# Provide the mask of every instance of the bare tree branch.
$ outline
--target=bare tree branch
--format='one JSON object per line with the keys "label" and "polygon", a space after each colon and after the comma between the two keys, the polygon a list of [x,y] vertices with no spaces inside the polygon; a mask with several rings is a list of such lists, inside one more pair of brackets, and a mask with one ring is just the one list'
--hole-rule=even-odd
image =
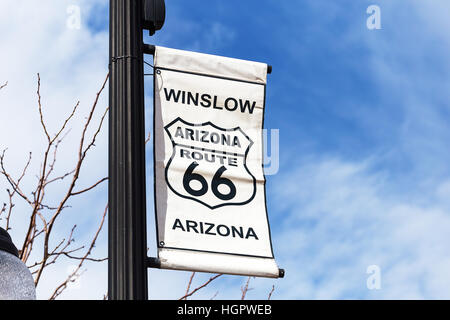
{"label": "bare tree branch", "polygon": [[87,188],[80,191],[71,193],[72,196],[80,195],[80,194],[84,193],[93,189],[103,182],[109,179],[107,178],[109,177],[104,177],[106,178],[101,179],[95,183],[91,186]]}
{"label": "bare tree branch", "polygon": [[[5,168],[4,161],[4,160],[6,149],[5,149],[0,156],[0,166],[1,170],[0,173],[5,176],[5,177],[10,185],[13,189],[12,197],[16,193],[20,195],[24,200],[30,204],[33,202],[25,195],[25,194],[20,188],[20,182],[25,174],[31,160],[31,152],[30,154],[28,162],[24,169],[22,174],[19,178],[17,182],[12,178],[10,174],[8,174]],[[9,190],[7,190],[8,192],[9,194]]]}
{"label": "bare tree branch", "polygon": [[[32,159],[31,153],[19,177],[14,177],[7,169],[5,163],[6,148],[0,155],[0,175],[4,177],[10,186],[6,191],[9,199],[0,208],[0,218],[6,218],[6,230],[11,229],[11,220],[15,206],[14,200],[18,197],[27,203],[31,209],[24,239],[19,251],[21,260],[26,264],[35,248],[40,248],[42,256],[36,262],[28,266],[34,277],[35,285],[38,285],[44,271],[49,266],[56,263],[61,256],[76,261],[78,265],[72,274],[57,287],[50,298],[55,299],[67,288],[68,284],[75,281],[85,271],[81,270],[85,262],[102,262],[107,258],[93,258],[91,255],[100,232],[102,230],[107,212],[107,206],[104,212],[98,229],[89,245],[73,246],[76,225],[72,228],[67,238],[58,241],[54,246],[52,235],[59,217],[66,208],[70,207],[69,200],[73,197],[89,192],[108,179],[107,177],[100,179],[89,187],[76,191],[75,188],[80,177],[80,173],[88,153],[95,145],[96,140],[103,126],[109,108],[105,108],[97,125],[93,126],[99,99],[105,88],[109,77],[108,73],[89,110],[88,116],[83,124],[79,141],[77,161],[74,167],[55,177],[54,175],[59,147],[70,131],[69,124],[74,117],[80,106],[79,100],[74,106],[58,128],[52,137],[45,119],[43,101],[41,94],[41,76],[37,73],[37,103],[41,126],[46,138],[46,143],[43,152],[35,186],[28,193],[21,185],[22,179],[27,175]],[[45,202],[49,185],[70,178],[71,179],[66,186],[58,204],[53,206]],[[0,89],[6,87],[6,82]]]}
{"label": "bare tree branch", "polygon": [[241,300],[245,300],[246,295],[248,291],[252,289],[249,289],[249,285],[251,278],[252,277],[248,277],[247,281],[244,287],[242,288],[241,289],[242,293]]}
{"label": "bare tree branch", "polygon": [[268,299],[266,300],[271,300],[272,295],[275,289],[275,286],[273,285],[271,290],[268,296]]}
{"label": "bare tree branch", "polygon": [[[195,275],[195,273],[194,271],[191,275],[191,276],[188,283],[185,295],[188,295],[192,284],[193,279]],[[186,301],[186,298],[185,299]]]}
{"label": "bare tree branch", "polygon": [[205,287],[215,280],[221,276],[222,276],[222,274],[218,274],[214,276],[210,278],[210,279],[200,286],[196,288],[189,293],[184,295],[183,297],[179,298],[179,300],[186,300],[186,298],[191,296],[201,289]]}
{"label": "bare tree branch", "polygon": [[41,125],[47,138],[49,143],[50,143],[51,139],[46,127],[43,117],[42,107],[40,90],[41,82],[40,75],[39,73],[37,74],[38,80],[37,94],[38,98],[38,105],[40,117]]}
{"label": "bare tree branch", "polygon": [[75,172],[75,168],[74,170],[68,172],[60,176],[54,178],[45,182],[44,187],[45,187],[50,184],[57,181],[63,180],[67,177],[71,175]]}
{"label": "bare tree branch", "polygon": [[214,295],[210,298],[210,300],[214,300],[217,296],[219,293],[219,291],[216,291]]}
{"label": "bare tree branch", "polygon": [[50,300],[54,300],[67,288],[68,284],[75,281],[80,276],[79,272],[83,265],[85,261],[96,261],[89,258],[95,246],[98,237],[103,227],[108,210],[108,205],[106,205],[105,209],[102,216],[100,224],[95,234],[87,251],[84,256],[80,258],[75,258],[81,260],[75,270],[69,275],[67,279],[56,288],[54,292],[50,298]]}
{"label": "bare tree branch", "polygon": [[96,97],[84,126],[80,141],[78,161],[75,168],[71,183],[68,189],[66,194],[63,198],[58,207],[55,211],[52,217],[48,223],[48,232],[45,233],[44,244],[43,263],[35,278],[35,283],[38,283],[42,275],[42,273],[45,267],[46,261],[48,258],[50,235],[53,228],[56,220],[61,213],[65,205],[68,200],[72,195],[74,188],[79,177],[80,171],[84,160],[88,150],[94,145],[95,139],[101,128],[106,114],[106,110],[90,143],[87,148],[83,151],[84,142],[86,138],[86,134],[93,117],[100,96],[104,89],[109,78],[109,73],[105,79],[101,88],[97,93]]}

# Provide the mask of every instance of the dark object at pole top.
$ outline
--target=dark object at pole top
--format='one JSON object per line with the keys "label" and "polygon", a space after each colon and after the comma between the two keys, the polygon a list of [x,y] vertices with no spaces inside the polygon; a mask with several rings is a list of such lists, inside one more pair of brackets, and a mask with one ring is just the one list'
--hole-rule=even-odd
{"label": "dark object at pole top", "polygon": [[165,0],[144,0],[144,13],[143,28],[149,30],[151,36],[155,34],[155,32],[159,30],[163,27],[165,20]]}
{"label": "dark object at pole top", "polygon": [[11,238],[7,231],[0,227],[0,250],[7,252],[17,257],[19,257],[19,254],[17,249],[13,243]]}

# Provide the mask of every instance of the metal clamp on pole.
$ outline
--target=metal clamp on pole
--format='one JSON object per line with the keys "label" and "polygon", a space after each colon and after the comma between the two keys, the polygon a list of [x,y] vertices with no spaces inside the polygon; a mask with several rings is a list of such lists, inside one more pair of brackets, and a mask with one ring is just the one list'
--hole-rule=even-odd
{"label": "metal clamp on pole", "polygon": [[154,55],[155,54],[155,50],[156,50],[154,45],[146,44],[144,42],[143,46],[143,50],[144,54]]}
{"label": "metal clamp on pole", "polygon": [[148,257],[147,260],[147,268],[153,268],[160,269],[161,267],[161,260],[160,262],[159,258],[152,257]]}

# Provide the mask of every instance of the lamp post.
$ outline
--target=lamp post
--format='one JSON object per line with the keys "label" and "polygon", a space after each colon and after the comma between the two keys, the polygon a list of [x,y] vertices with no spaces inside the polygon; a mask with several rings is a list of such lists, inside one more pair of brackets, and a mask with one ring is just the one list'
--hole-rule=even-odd
{"label": "lamp post", "polygon": [[147,266],[146,207],[145,167],[144,63],[143,29],[148,29],[152,35],[163,26],[165,15],[164,0],[110,0],[110,74],[109,97],[110,104],[109,119],[109,175],[108,276],[108,292],[110,300],[148,300]]}
{"label": "lamp post", "polygon": [[0,227],[0,300],[36,300],[36,292],[33,278],[29,270],[23,262],[17,257],[19,257],[17,249],[14,245],[7,231]]}

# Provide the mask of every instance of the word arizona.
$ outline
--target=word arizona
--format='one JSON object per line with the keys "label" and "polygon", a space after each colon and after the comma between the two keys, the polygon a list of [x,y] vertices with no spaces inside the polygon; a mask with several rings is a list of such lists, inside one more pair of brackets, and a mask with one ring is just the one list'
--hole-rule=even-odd
{"label": "word arizona", "polygon": [[173,225],[172,230],[177,230],[185,232],[191,232],[199,234],[204,234],[214,236],[230,237],[237,238],[248,239],[252,238],[256,240],[260,240],[259,239],[254,229],[250,227],[245,229],[243,227],[227,226],[222,224],[220,225],[216,225],[212,223],[204,222],[198,222],[190,220],[186,220],[184,224],[181,220],[177,218]]}
{"label": "word arizona", "polygon": [[226,98],[222,103],[219,103],[219,98],[215,95],[213,96],[209,94],[194,93],[187,91],[170,89],[164,88],[165,95],[166,101],[170,102],[170,101],[187,105],[199,106],[199,105],[205,108],[211,108],[219,110],[235,111],[239,111],[245,113],[253,114],[254,110],[256,106],[256,101],[252,101],[252,102],[248,100],[238,99],[231,97]]}
{"label": "word arizona", "polygon": [[179,138],[193,141],[197,141],[205,143],[219,144],[223,145],[237,147],[241,148],[241,144],[239,139],[237,135],[233,135],[221,133],[221,134],[215,132],[211,132],[204,130],[196,130],[187,128],[183,128],[179,126],[175,132],[175,138]]}

